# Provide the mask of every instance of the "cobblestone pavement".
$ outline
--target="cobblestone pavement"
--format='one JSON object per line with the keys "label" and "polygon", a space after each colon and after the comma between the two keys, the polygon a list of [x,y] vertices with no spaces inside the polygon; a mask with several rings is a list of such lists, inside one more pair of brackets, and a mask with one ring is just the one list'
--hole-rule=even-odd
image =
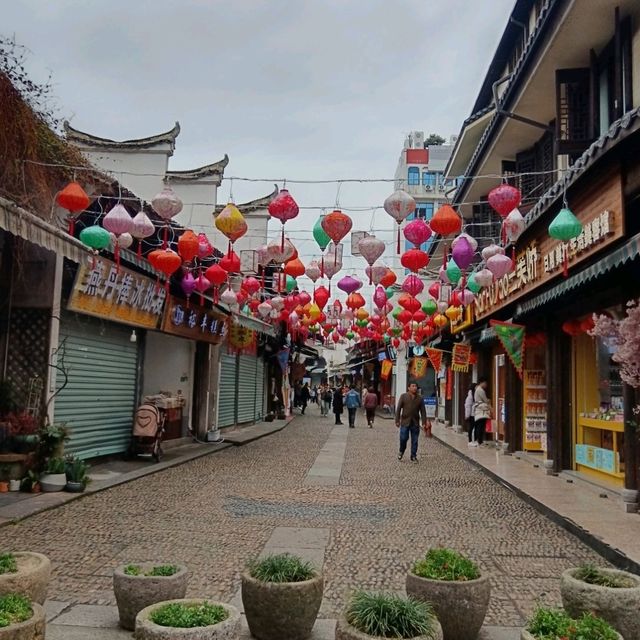
{"label": "cobblestone pavement", "polygon": [[492,576],[493,592],[487,625],[518,626],[537,601],[559,603],[558,577],[564,568],[587,561],[602,563],[601,557],[504,488],[437,442],[421,438],[420,463],[416,465],[396,460],[396,429],[390,421],[379,421],[373,430],[361,426],[350,431],[339,486],[308,486],[303,481],[333,427],[329,420],[309,415],[297,418],[286,430],[243,447],[236,447],[85,498],[28,519],[1,531],[5,548],[37,550],[48,555],[56,566],[49,596],[56,601],[94,604],[114,604],[110,577],[116,564],[142,561],[185,562],[193,572],[189,594],[230,600],[239,588],[239,571],[247,560],[260,552],[276,526],[329,528],[331,533],[325,555],[326,590],[321,617],[335,618],[353,587],[402,590],[405,572],[412,560],[434,545],[448,545],[470,555]]}

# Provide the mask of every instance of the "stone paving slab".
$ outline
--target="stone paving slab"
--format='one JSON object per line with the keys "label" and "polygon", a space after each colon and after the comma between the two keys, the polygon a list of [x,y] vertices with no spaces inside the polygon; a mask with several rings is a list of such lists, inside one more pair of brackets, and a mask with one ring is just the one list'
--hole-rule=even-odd
{"label": "stone paving slab", "polygon": [[134,637],[132,632],[117,628],[97,628],[48,624],[46,628],[45,639],[48,640],[130,640]]}
{"label": "stone paving slab", "polygon": [[275,420],[272,422],[262,422],[258,424],[241,428],[235,431],[224,431],[222,434],[226,443],[230,443],[234,445],[243,445],[261,438],[278,432],[284,429],[291,421],[294,417],[290,417],[284,420]]}
{"label": "stone paving slab", "polygon": [[318,454],[314,463],[310,469],[305,480],[305,484],[313,486],[335,486],[339,485],[347,445],[348,433],[346,426],[335,426],[332,430],[325,444]]}
{"label": "stone paving slab", "polygon": [[323,549],[327,546],[330,536],[330,529],[326,528],[283,527],[276,527],[264,548],[275,547],[289,547],[299,549]]}
{"label": "stone paving slab", "polygon": [[80,604],[69,608],[54,619],[56,625],[71,626],[80,626],[96,628],[117,628],[119,619],[117,607],[113,606],[87,605]]}

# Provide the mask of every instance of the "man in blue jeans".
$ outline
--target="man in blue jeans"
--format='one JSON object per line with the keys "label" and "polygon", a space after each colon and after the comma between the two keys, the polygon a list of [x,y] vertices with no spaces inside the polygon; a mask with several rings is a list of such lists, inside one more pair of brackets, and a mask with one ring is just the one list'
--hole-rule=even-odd
{"label": "man in blue jeans", "polygon": [[420,427],[420,418],[424,426],[427,422],[426,411],[424,406],[422,397],[418,392],[418,387],[416,383],[411,383],[408,388],[408,392],[402,394],[397,404],[395,417],[396,425],[400,430],[400,444],[398,456],[398,460],[402,460],[410,436],[411,438],[411,462],[418,463],[417,456],[418,442]]}

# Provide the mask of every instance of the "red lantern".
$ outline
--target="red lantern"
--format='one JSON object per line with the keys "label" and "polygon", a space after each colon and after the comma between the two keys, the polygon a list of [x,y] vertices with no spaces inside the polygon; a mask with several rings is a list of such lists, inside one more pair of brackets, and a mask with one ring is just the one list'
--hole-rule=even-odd
{"label": "red lantern", "polygon": [[87,194],[81,186],[76,182],[71,182],[62,190],[56,195],[56,203],[61,207],[69,211],[68,224],[68,234],[74,235],[75,216],[86,209],[90,205],[90,200]]}
{"label": "red lantern", "polygon": [[346,306],[351,309],[354,310],[358,309],[364,306],[366,303],[362,295],[358,292],[354,292],[348,296],[346,302]]}
{"label": "red lantern", "polygon": [[330,295],[326,287],[320,286],[315,290],[314,295],[314,300],[318,306],[321,310],[325,307],[329,299]]}
{"label": "red lantern", "polygon": [[351,218],[339,210],[335,210],[322,218],[321,225],[326,234],[331,238],[336,246],[335,259],[337,261],[337,246],[344,237],[348,234],[352,227],[352,222]]}
{"label": "red lantern", "polygon": [[184,262],[188,263],[192,262],[195,257],[198,256],[199,250],[199,243],[198,236],[191,230],[186,230],[180,237],[178,240],[178,253]]}
{"label": "red lantern", "polygon": [[305,267],[298,257],[290,260],[285,264],[284,269],[284,273],[291,276],[291,277],[296,278],[305,274]]}
{"label": "red lantern", "polygon": [[491,207],[503,218],[509,215],[514,209],[518,207],[521,201],[521,193],[519,189],[508,184],[502,184],[490,191],[488,195],[488,201]]}
{"label": "red lantern", "polygon": [[595,327],[595,323],[593,319],[593,315],[590,315],[582,319],[580,323],[581,331],[586,333],[590,331]]}
{"label": "red lantern", "polygon": [[413,313],[413,317],[412,319],[417,322],[421,323],[425,321],[427,317],[425,313],[420,309]]}
{"label": "red lantern", "polygon": [[566,333],[571,336],[577,336],[582,332],[580,320],[575,319],[565,321],[562,325],[562,330]]}
{"label": "red lantern", "polygon": [[417,272],[427,266],[429,262],[429,257],[426,252],[413,248],[401,255],[401,265],[413,272]]}
{"label": "red lantern", "polygon": [[414,297],[407,293],[403,293],[398,299],[398,303],[403,309],[407,310],[413,314],[414,313],[421,309],[421,303]]}
{"label": "red lantern", "polygon": [[300,305],[304,306],[310,303],[311,301],[311,296],[305,291],[303,291],[298,294],[298,301]]}
{"label": "red lantern", "polygon": [[219,286],[223,284],[226,280],[228,275],[227,271],[222,268],[219,264],[215,264],[206,269],[205,276],[210,282],[214,286]]}
{"label": "red lantern", "polygon": [[462,225],[462,220],[453,208],[450,205],[446,204],[439,208],[429,223],[432,231],[442,236],[447,236],[461,231]]}
{"label": "red lantern", "polygon": [[389,269],[380,281],[380,285],[382,285],[385,289],[392,286],[397,280],[397,276],[393,270]]}
{"label": "red lantern", "polygon": [[260,290],[261,286],[260,282],[256,278],[252,277],[248,277],[243,280],[242,284],[242,288],[246,290],[249,295],[254,295]]}
{"label": "red lantern", "polygon": [[159,271],[159,258],[162,254],[162,250],[158,249],[152,251],[147,255],[147,259],[149,263],[153,266],[153,268]]}
{"label": "red lantern", "polygon": [[428,291],[432,298],[436,300],[439,298],[440,288],[440,283],[436,281],[428,288]]}
{"label": "red lantern", "polygon": [[157,265],[157,269],[166,276],[166,288],[168,288],[171,275],[180,268],[182,261],[179,255],[174,251],[170,249],[165,249],[160,251],[160,255],[156,257]]}
{"label": "red lantern", "polygon": [[220,265],[223,269],[229,273],[239,273],[241,269],[240,259],[236,253],[232,250],[223,257],[220,261]]}
{"label": "red lantern", "polygon": [[[404,325],[405,325],[411,321],[413,316],[412,312],[406,309],[403,310],[403,311],[399,313],[397,317],[397,321]],[[409,328],[405,326],[405,330],[407,328]]]}
{"label": "red lantern", "polygon": [[281,246],[283,252],[284,250],[284,226],[287,221],[296,217],[299,212],[299,207],[287,189],[281,189],[268,206],[268,211],[271,216],[279,220],[282,224],[282,242]]}

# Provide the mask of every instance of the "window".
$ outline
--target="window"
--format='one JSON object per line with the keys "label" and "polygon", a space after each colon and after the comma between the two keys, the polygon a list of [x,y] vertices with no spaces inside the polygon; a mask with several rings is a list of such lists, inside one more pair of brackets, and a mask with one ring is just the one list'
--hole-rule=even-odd
{"label": "window", "polygon": [[422,216],[425,220],[429,221],[433,217],[434,211],[434,203],[425,203],[427,204],[423,205],[424,209],[424,216]]}
{"label": "window", "polygon": [[408,167],[408,186],[418,186],[420,182],[420,172],[418,167]]}
{"label": "window", "polygon": [[422,177],[423,187],[429,187],[432,189],[436,189],[437,179],[437,174],[427,171],[423,171]]}

